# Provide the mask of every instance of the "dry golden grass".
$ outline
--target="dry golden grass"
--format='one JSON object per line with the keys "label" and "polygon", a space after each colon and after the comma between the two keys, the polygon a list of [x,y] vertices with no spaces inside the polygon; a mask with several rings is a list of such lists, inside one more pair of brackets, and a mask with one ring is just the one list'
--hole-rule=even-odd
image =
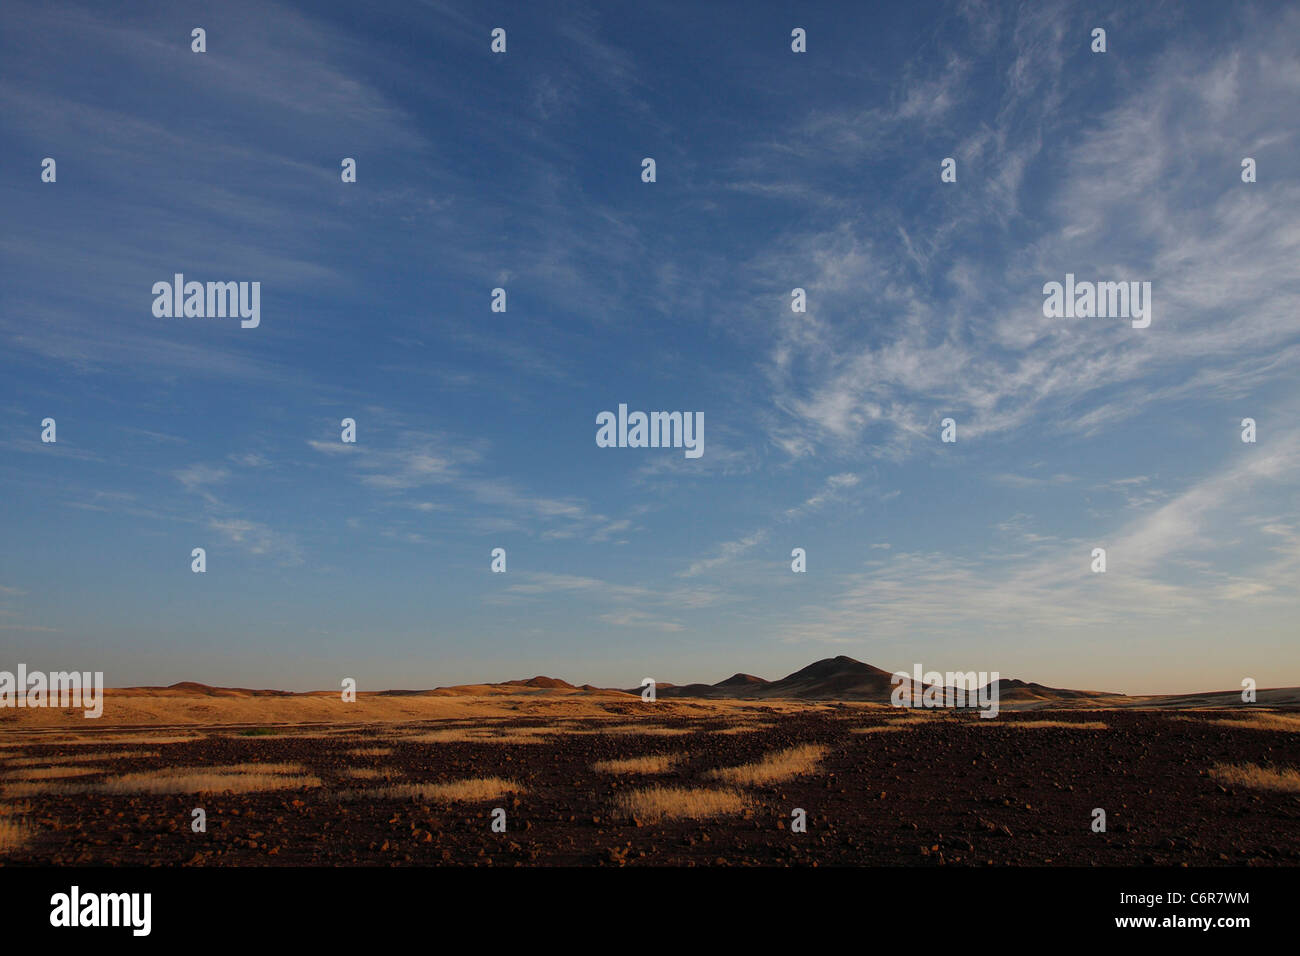
{"label": "dry golden grass", "polygon": [[547,728],[512,728],[506,731],[489,728],[446,729],[401,737],[399,741],[409,743],[469,743],[492,744],[542,744],[548,742],[546,736],[552,732]]}
{"label": "dry golden grass", "polygon": [[90,767],[56,766],[58,767],[37,767],[18,770],[9,775],[10,779],[17,781],[28,781],[86,776],[105,772],[104,768]]}
{"label": "dry golden grass", "polygon": [[639,733],[650,736],[673,737],[687,735],[699,732],[699,728],[675,728],[669,727],[655,726],[626,731],[633,734]]}
{"label": "dry golden grass", "polygon": [[21,748],[29,746],[56,745],[62,746],[81,743],[95,743],[96,741],[65,735],[35,734],[25,734],[6,740],[0,740],[0,748]]}
{"label": "dry golden grass", "polygon": [[747,805],[747,798],[739,791],[702,788],[656,786],[618,794],[613,802],[614,813],[648,823],[678,819],[703,819],[741,812]]}
{"label": "dry golden grass", "polygon": [[648,755],[638,757],[600,761],[593,764],[591,769],[600,773],[625,774],[654,774],[668,772],[680,759],[681,755]]}
{"label": "dry golden grass", "polygon": [[122,735],[111,733],[104,733],[94,738],[83,738],[55,741],[61,745],[81,746],[86,745],[111,745],[115,746],[136,745],[154,745],[193,742],[204,738],[197,734],[186,735],[164,734]]}
{"label": "dry golden grass", "polygon": [[403,784],[356,791],[349,791],[340,795],[352,798],[414,799],[439,803],[462,802],[480,802],[498,799],[508,794],[523,794],[527,789],[514,781],[493,777],[467,779],[439,784],[425,783]]}
{"label": "dry golden grass", "polygon": [[300,763],[280,762],[247,762],[238,764],[221,765],[212,767],[194,767],[189,770],[199,772],[210,771],[222,774],[260,774],[293,775],[308,773],[307,768]]}
{"label": "dry golden grass", "polygon": [[865,734],[904,731],[913,729],[904,721],[893,721],[889,723],[873,724],[851,728],[851,732],[857,734]]}
{"label": "dry golden grass", "polygon": [[220,792],[256,792],[289,789],[307,789],[321,786],[321,781],[298,764],[269,764],[248,763],[235,765],[212,767],[173,768],[155,772],[125,774],[105,781],[94,789],[108,793],[141,793],[164,794]]}
{"label": "dry golden grass", "polygon": [[24,782],[7,784],[3,787],[2,794],[4,798],[24,798],[53,793],[87,792],[88,786],[62,783],[55,781],[44,781],[42,782]]}
{"label": "dry golden grass", "polygon": [[679,736],[697,732],[696,728],[673,728],[659,725],[634,723],[632,724],[614,724],[603,727],[583,729],[576,729],[568,732],[575,735],[629,735],[638,734],[652,736]]}
{"label": "dry golden grass", "polygon": [[0,854],[13,852],[22,848],[28,843],[31,837],[31,831],[22,821],[0,816]]}
{"label": "dry golden grass", "polygon": [[894,707],[886,706],[877,710],[866,710],[834,715],[846,722],[858,723],[867,718],[884,722],[903,724],[932,722],[951,715],[953,711],[942,708],[926,709],[915,707]]}
{"label": "dry golden grass", "polygon": [[359,756],[390,756],[394,750],[390,747],[369,747],[367,748],[358,748],[347,751],[348,755]]}
{"label": "dry golden grass", "polygon": [[[255,727],[295,728],[310,733],[347,726],[394,727],[450,721],[484,722],[490,719],[535,716],[547,720],[604,720],[614,716],[626,721],[638,719],[629,712],[646,708],[637,695],[617,693],[502,693],[499,689],[483,688],[480,693],[466,689],[414,696],[385,696],[361,693],[355,703],[342,703],[337,692],[295,696],[214,696],[153,692],[106,691],[104,718],[87,722],[78,710],[74,713],[41,708],[10,711],[17,717],[10,725],[27,737],[33,731],[85,734],[103,740],[109,727],[138,734],[147,726],[151,732],[176,734],[207,727],[207,732],[238,733],[238,728]],[[830,712],[829,705],[809,702],[661,699],[654,704],[656,719],[671,717],[731,718],[760,715],[766,719],[776,714]],[[90,722],[98,725],[92,735],[85,727]]]}
{"label": "dry golden grass", "polygon": [[820,745],[805,744],[765,755],[760,761],[750,764],[710,771],[708,777],[746,786],[762,785],[787,780],[797,776],[814,772],[819,769],[820,762],[828,748]]}
{"label": "dry golden grass", "polygon": [[159,751],[145,751],[126,750],[105,752],[86,753],[69,756],[29,757],[19,757],[8,759],[6,767],[41,767],[80,763],[90,760],[97,761],[136,758],[155,758],[161,755]]}
{"label": "dry golden grass", "polygon": [[[380,696],[362,692],[355,703],[342,703],[337,692],[286,697],[220,697],[158,693],[116,693],[110,689],[106,693],[104,714],[96,731],[115,726],[133,730],[144,726],[166,728],[172,732],[191,727],[221,727],[235,732],[244,727],[296,727],[309,732],[346,725],[357,726],[395,725],[438,720],[517,716],[520,711],[535,712],[553,709],[568,717],[604,714],[607,700],[625,701],[628,695],[536,696],[485,694],[441,696]],[[19,711],[16,726],[21,730],[38,729],[84,732],[86,721],[78,710],[74,715],[44,708]]]}
{"label": "dry golden grass", "polygon": [[1300,793],[1300,772],[1291,768],[1275,769],[1257,766],[1251,762],[1237,765],[1217,764],[1209,770],[1210,776],[1225,783],[1249,788],[1283,792]]}
{"label": "dry golden grass", "polygon": [[1267,713],[1257,713],[1243,719],[1221,719],[1206,721],[1196,721],[1237,729],[1267,730],[1300,733],[1300,715],[1295,714]]}
{"label": "dry golden grass", "polygon": [[719,735],[735,735],[772,729],[775,725],[768,723],[747,723],[720,729],[712,732]]}
{"label": "dry golden grass", "polygon": [[331,731],[296,731],[291,728],[273,728],[273,733],[246,733],[242,731],[236,732],[225,731],[220,736],[226,740],[254,741],[319,740],[324,739],[335,740],[346,739],[354,733],[351,729],[343,729]]}
{"label": "dry golden grass", "polygon": [[1000,721],[996,719],[978,719],[967,723],[1024,729],[1047,729],[1052,728],[1090,730],[1106,730],[1108,725],[1104,722],[1098,721],[1029,720],[1025,721]]}

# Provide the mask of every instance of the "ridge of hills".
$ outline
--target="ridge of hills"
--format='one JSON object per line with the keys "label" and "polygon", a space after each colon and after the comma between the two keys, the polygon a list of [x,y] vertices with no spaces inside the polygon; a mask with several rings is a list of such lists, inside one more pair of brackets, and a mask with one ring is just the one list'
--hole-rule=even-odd
{"label": "ridge of hills", "polygon": [[[770,680],[740,671],[714,684],[657,682],[655,695],[666,698],[755,699],[770,698],[888,702],[893,691],[892,673],[844,655],[818,660],[778,680]],[[598,688],[590,684],[576,685],[562,679],[541,676],[490,683],[447,686],[424,690],[388,690],[361,692],[378,696],[450,696],[558,693],[568,695],[591,693],[640,695],[641,689]],[[338,690],[300,692],[213,686],[193,681],[183,681],[164,687],[131,687],[112,690],[122,695],[241,697],[335,696]],[[997,682],[999,700],[1029,702],[1121,697],[1125,696],[1103,692],[1058,688],[1004,677]]]}

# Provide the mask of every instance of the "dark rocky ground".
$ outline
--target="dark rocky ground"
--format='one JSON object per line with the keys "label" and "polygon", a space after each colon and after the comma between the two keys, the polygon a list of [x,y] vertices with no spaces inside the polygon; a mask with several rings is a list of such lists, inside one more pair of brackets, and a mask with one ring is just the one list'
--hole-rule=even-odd
{"label": "dark rocky ground", "polygon": [[[949,866],[1020,865],[1300,865],[1300,795],[1224,786],[1206,773],[1218,763],[1300,768],[1300,733],[1215,726],[1223,714],[1167,714],[1133,711],[1004,714],[994,721],[949,714],[894,733],[853,734],[849,728],[891,719],[854,712],[762,713],[752,712],[775,727],[724,736],[725,720],[655,719],[658,726],[691,728],[690,735],[560,734],[540,744],[416,743],[379,728],[335,738],[243,737],[225,730],[185,743],[131,745],[142,751],[163,751],[163,766],[202,767],[261,761],[303,763],[324,785],[302,790],[192,796],[55,792],[0,801],[22,808],[35,836],[26,846],[0,857],[4,865],[454,865]],[[754,762],[768,752],[804,743],[830,747],[819,772],[783,783],[746,788],[752,809],[712,820],[639,824],[611,816],[611,801],[620,791],[652,784],[707,787],[706,770]],[[427,805],[408,799],[341,799],[338,791],[412,782],[441,782],[483,775],[521,782],[526,792],[477,804]],[[592,762],[654,753],[686,753],[684,761],[668,775],[617,777],[592,771]],[[130,748],[107,741],[73,749],[36,741],[5,752],[25,758],[115,752]],[[1106,722],[1106,730],[1014,727],[1018,721],[1051,719]],[[113,774],[158,768],[159,758],[127,758],[101,762]],[[488,814],[495,805],[508,810],[508,832],[491,833]],[[200,805],[208,812],[208,833],[191,833],[191,810]],[[790,833],[790,811],[807,810],[808,833]],[[358,756],[346,752],[359,746],[392,746],[392,755]],[[343,768],[375,768],[389,778],[350,779]],[[544,726],[536,717],[490,723],[502,728]],[[1092,832],[1092,810],[1106,809],[1107,833]],[[403,725],[400,734],[449,726],[435,721],[421,727]],[[83,786],[104,778],[91,776],[66,781]]]}

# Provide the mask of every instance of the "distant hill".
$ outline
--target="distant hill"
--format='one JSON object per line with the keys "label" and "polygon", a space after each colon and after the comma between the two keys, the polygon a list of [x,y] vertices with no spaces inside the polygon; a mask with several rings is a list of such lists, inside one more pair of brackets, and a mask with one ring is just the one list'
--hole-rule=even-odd
{"label": "distant hill", "polygon": [[762,678],[743,673],[737,673],[731,677],[719,682],[713,686],[720,687],[754,687],[768,684],[769,682]]}
{"label": "distant hill", "polygon": [[1125,695],[1110,694],[1103,692],[1054,688],[1035,683],[1029,683],[1014,679],[1004,678],[998,681],[998,700],[1016,702],[1040,700],[1054,701],[1068,699],[1100,698]]}
{"label": "distant hill", "polygon": [[210,686],[202,683],[190,681],[182,681],[165,687],[159,686],[142,686],[113,689],[115,694],[126,696],[168,697],[175,696],[200,696],[234,698],[277,696],[295,696],[294,692],[276,690]]}
{"label": "distant hill", "polygon": [[[889,704],[894,689],[890,672],[844,655],[820,660],[777,680],[769,680],[741,671],[713,684],[656,682],[657,698],[736,700],[791,699]],[[1162,695],[1134,696],[1097,691],[1058,688],[1012,678],[1001,678],[997,683],[999,705],[1018,710],[1076,708],[1152,708],[1233,707],[1241,704],[1240,690]],[[424,697],[592,696],[619,699],[643,693],[640,687],[622,689],[602,688],[587,684],[577,686],[563,679],[542,676],[492,683],[446,686],[422,690],[358,690],[358,696],[383,698]],[[190,680],[166,686],[108,688],[114,695],[126,697],[298,698],[311,697],[338,699],[339,689],[300,692],[212,686]],[[1259,706],[1295,706],[1300,703],[1300,688],[1259,689]]]}
{"label": "distant hill", "polygon": [[[893,689],[890,672],[846,656],[821,659],[774,682],[742,671],[713,684],[693,683],[678,685],[663,681],[656,684],[656,696],[664,698],[753,699],[770,698],[861,701],[888,703]],[[379,696],[494,696],[512,694],[641,694],[641,687],[622,690],[601,688],[588,684],[578,686],[564,680],[540,675],[531,678],[481,684],[445,686],[427,690],[400,690],[358,691]],[[217,687],[185,680],[165,687],[131,687],[114,691],[129,696],[191,696],[224,697],[305,696],[286,691]],[[1029,703],[1118,697],[1123,696],[1091,691],[1061,689],[1004,677],[999,682],[999,701]],[[333,696],[338,691],[312,691],[308,695]]]}
{"label": "distant hill", "polygon": [[[752,675],[739,673],[715,684],[657,685],[656,696],[668,698],[696,697],[707,698],[771,698],[860,701],[888,703],[895,687],[890,672],[847,656],[838,656],[817,661],[776,681],[768,681]],[[1051,688],[1040,684],[1005,678],[998,681],[999,701],[1044,701],[1121,696],[1099,692]],[[628,693],[640,693],[638,688]]]}
{"label": "distant hill", "polygon": [[492,686],[517,686],[535,688],[577,690],[576,686],[563,680],[541,676],[525,680],[508,680]]}

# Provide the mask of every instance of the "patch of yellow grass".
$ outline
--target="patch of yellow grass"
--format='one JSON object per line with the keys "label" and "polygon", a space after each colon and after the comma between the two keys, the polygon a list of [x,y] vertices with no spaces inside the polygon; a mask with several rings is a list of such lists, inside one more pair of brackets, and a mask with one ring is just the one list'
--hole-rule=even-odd
{"label": "patch of yellow grass", "polygon": [[487,728],[444,729],[400,738],[402,742],[417,743],[479,743],[502,744],[540,744],[548,742],[544,737],[552,732],[547,728],[526,727],[503,730]]}
{"label": "patch of yellow grass", "polygon": [[819,768],[820,762],[828,748],[821,745],[806,744],[765,755],[760,761],[736,767],[715,769],[707,774],[709,778],[724,780],[734,784],[750,786],[767,784],[787,780],[797,776],[814,772]]}
{"label": "patch of yellow grass", "polygon": [[393,753],[392,747],[370,747],[368,748],[358,748],[347,751],[348,754],[355,756],[387,756]]}
{"label": "patch of yellow grass", "polygon": [[176,743],[192,742],[204,739],[199,734],[186,735],[148,735],[122,736],[106,733],[96,738],[81,738],[57,741],[61,745],[102,745],[109,744],[114,746],[135,745],[156,745]]}
{"label": "patch of yellow grass", "polygon": [[1300,732],[1300,715],[1291,714],[1257,713],[1243,719],[1220,719],[1203,722],[1236,729],[1249,729],[1291,732]]}
{"label": "patch of yellow grass", "polygon": [[704,819],[742,812],[747,805],[747,798],[739,791],[702,788],[656,786],[618,794],[613,802],[614,811],[619,815],[650,823],[676,819]]}
{"label": "patch of yellow grass", "polygon": [[189,768],[194,771],[210,771],[225,774],[264,774],[287,775],[302,774],[307,772],[307,768],[298,763],[282,762],[245,762],[245,763],[215,766],[210,768],[204,767]]}
{"label": "patch of yellow grass", "polygon": [[31,746],[41,746],[54,745],[63,746],[74,744],[96,742],[71,737],[40,734],[41,735],[24,735],[16,736],[11,739],[0,741],[0,748],[21,748]]}
{"label": "patch of yellow grass", "polygon": [[3,797],[8,798],[22,798],[62,792],[84,792],[88,788],[84,785],[62,784],[52,780],[42,782],[24,782],[8,784],[3,787]]}
{"label": "patch of yellow grass", "polygon": [[1211,777],[1229,784],[1251,788],[1283,792],[1300,793],[1300,772],[1294,769],[1284,768],[1279,770],[1258,766],[1252,763],[1236,765],[1218,764],[1211,768],[1209,772]]}
{"label": "patch of yellow grass", "polygon": [[668,772],[680,759],[681,755],[646,755],[646,756],[600,761],[592,765],[593,770],[600,773],[625,774],[652,774]]}
{"label": "patch of yellow grass", "polygon": [[25,781],[62,778],[85,776],[105,772],[103,768],[95,767],[78,767],[60,766],[58,767],[41,767],[22,769],[13,772],[9,778],[18,781]]}
{"label": "patch of yellow grass", "polygon": [[322,786],[320,779],[306,772],[301,765],[288,763],[272,764],[247,763],[236,765],[209,767],[174,768],[155,772],[125,774],[105,781],[94,789],[109,793],[142,793],[161,794],[215,792],[255,792],[288,789],[305,789]]}
{"label": "patch of yellow grass", "polygon": [[1046,729],[1050,728],[1092,730],[1106,730],[1108,725],[1104,722],[1098,721],[1083,721],[1079,722],[1058,720],[1000,721],[996,719],[980,719],[967,722],[969,723],[1026,729]]}
{"label": "patch of yellow grass", "polygon": [[493,777],[467,779],[439,784],[425,783],[401,784],[367,790],[347,792],[346,796],[365,798],[411,799],[433,802],[480,802],[498,799],[508,794],[523,794],[527,789],[514,781]]}
{"label": "patch of yellow grass", "polygon": [[281,730],[274,727],[275,733],[268,733],[246,734],[242,732],[226,732],[221,734],[222,739],[227,740],[250,741],[286,741],[330,739],[339,739],[348,737],[353,731],[345,729],[334,731],[306,731],[296,732],[290,729]]}
{"label": "patch of yellow grass", "polygon": [[948,708],[896,707],[888,706],[880,711],[866,711],[844,715],[842,719],[850,721],[858,721],[865,717],[879,718],[892,722],[926,722],[939,720],[954,713],[952,709]]}
{"label": "patch of yellow grass", "polygon": [[894,721],[889,723],[873,724],[851,728],[851,732],[857,734],[865,734],[891,732],[909,730],[914,728],[907,726],[905,721]]}
{"label": "patch of yellow grass", "polygon": [[728,727],[714,731],[712,732],[719,735],[735,735],[765,730],[773,728],[775,725],[768,723],[752,723]]}
{"label": "patch of yellow grass", "polygon": [[127,750],[96,753],[86,753],[68,756],[30,757],[19,757],[8,759],[7,767],[44,767],[78,763],[89,760],[109,760],[135,758],[154,758],[162,755],[157,751],[142,751]]}
{"label": "patch of yellow grass", "polygon": [[569,731],[576,735],[625,735],[640,734],[652,736],[679,736],[697,732],[694,728],[674,728],[659,725],[634,723],[632,724],[615,724],[604,727]]}

